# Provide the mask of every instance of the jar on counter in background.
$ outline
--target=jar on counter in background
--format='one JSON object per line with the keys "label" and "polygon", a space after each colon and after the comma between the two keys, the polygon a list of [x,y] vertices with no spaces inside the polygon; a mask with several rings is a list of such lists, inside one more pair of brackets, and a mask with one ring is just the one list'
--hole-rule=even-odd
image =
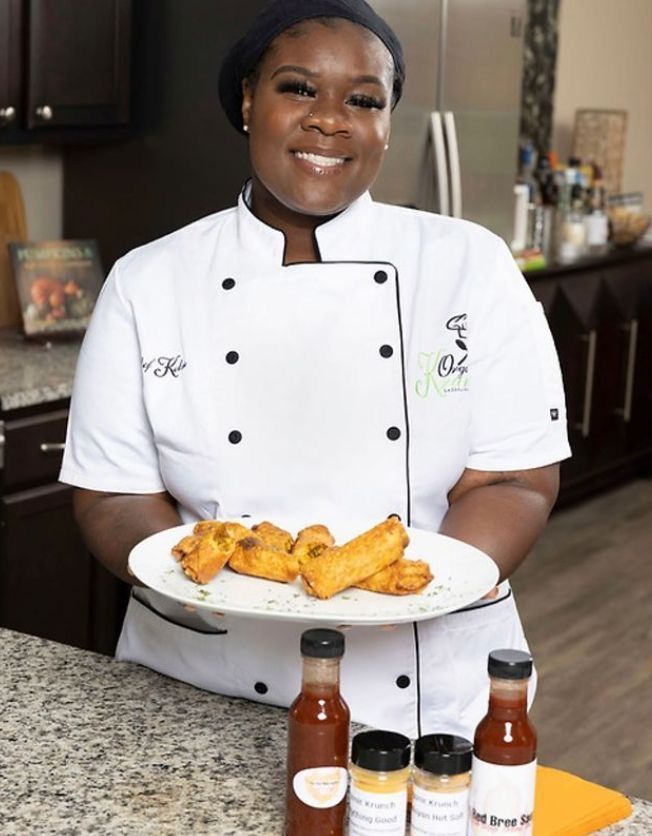
{"label": "jar on counter in background", "polygon": [[466,836],[468,827],[469,795],[473,746],[471,742],[461,737],[444,734],[429,734],[416,740],[414,751],[413,793],[410,836]]}
{"label": "jar on counter in background", "polygon": [[359,733],[353,738],[350,771],[349,824],[348,836],[371,836],[381,833],[385,836],[405,836],[408,784],[410,773],[411,745],[408,738],[395,732],[379,730]]}

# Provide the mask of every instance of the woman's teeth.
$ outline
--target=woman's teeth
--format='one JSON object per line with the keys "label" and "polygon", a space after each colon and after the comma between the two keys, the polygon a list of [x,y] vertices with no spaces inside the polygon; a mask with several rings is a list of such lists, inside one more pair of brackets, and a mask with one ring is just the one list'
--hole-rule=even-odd
{"label": "woman's teeth", "polygon": [[343,157],[333,157],[304,152],[295,152],[295,156],[316,166],[322,168],[339,166],[344,164],[347,158]]}

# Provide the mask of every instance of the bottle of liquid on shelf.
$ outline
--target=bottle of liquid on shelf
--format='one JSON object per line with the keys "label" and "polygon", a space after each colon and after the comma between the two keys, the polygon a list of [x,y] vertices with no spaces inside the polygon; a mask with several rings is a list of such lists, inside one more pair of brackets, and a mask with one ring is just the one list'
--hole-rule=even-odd
{"label": "bottle of liquid on shelf", "polygon": [[537,162],[537,152],[532,143],[528,141],[521,147],[520,170],[519,182],[527,186],[528,190],[528,204],[527,211],[528,217],[526,235],[526,249],[542,251],[543,237],[543,223],[542,200],[540,185],[535,174]]}
{"label": "bottle of liquid on shelf", "polygon": [[586,232],[583,208],[583,194],[581,186],[577,180],[577,168],[567,168],[565,174],[565,183],[560,195],[560,200],[558,208],[561,216],[561,221],[558,252],[557,256],[559,261],[563,263],[570,263],[579,259],[585,254]]}
{"label": "bottle of liquid on shelf", "polygon": [[470,834],[507,834],[517,832],[523,836],[531,836],[533,823],[537,740],[536,732],[528,717],[527,708],[527,689],[532,670],[532,657],[527,653],[515,650],[496,650],[489,653],[488,668],[490,679],[490,691],[488,712],[476,729],[474,741],[470,806]]}
{"label": "bottle of liquid on shelf", "polygon": [[587,251],[589,255],[604,255],[608,249],[609,224],[605,208],[605,192],[601,170],[597,165],[593,165],[593,180],[589,195],[589,211],[585,218]]}
{"label": "bottle of liquid on shelf", "polygon": [[342,836],[344,831],[348,777],[349,730],[350,712],[339,690],[340,662],[344,652],[344,635],[339,631],[328,629],[310,629],[301,635],[301,653],[303,657],[302,690],[289,709],[286,804],[286,836]]}

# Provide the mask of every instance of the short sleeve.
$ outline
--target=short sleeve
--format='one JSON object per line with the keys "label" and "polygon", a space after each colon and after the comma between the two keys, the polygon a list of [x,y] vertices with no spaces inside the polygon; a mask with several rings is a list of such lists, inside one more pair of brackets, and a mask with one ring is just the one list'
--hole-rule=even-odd
{"label": "short sleeve", "polygon": [[567,434],[565,399],[561,372],[555,347],[542,307],[535,299],[506,245],[499,239],[494,239],[494,253],[486,259],[486,270],[479,275],[471,292],[469,308],[469,385],[471,397],[470,449],[467,466],[479,470],[520,470],[540,467],[566,459],[571,455]]}
{"label": "short sleeve", "polygon": [[102,289],[80,351],[73,388],[65,449],[60,477],[62,482],[86,489],[123,493],[153,493],[165,490],[159,468],[157,453],[143,398],[142,363],[138,337],[132,308],[120,287],[119,261],[109,275]]}

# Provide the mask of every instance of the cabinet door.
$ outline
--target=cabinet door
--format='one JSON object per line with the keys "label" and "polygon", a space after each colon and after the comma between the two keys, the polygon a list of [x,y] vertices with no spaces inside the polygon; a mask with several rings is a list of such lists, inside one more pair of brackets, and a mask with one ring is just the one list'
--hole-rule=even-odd
{"label": "cabinet door", "polygon": [[0,131],[15,127],[21,117],[21,82],[22,60],[22,0],[3,0],[0,4]]}
{"label": "cabinet door", "polygon": [[29,0],[29,38],[28,55],[29,75],[27,95],[27,128],[45,128],[57,126],[92,126],[126,124],[129,116],[129,72],[131,17],[131,0]]}
{"label": "cabinet door", "polygon": [[91,609],[92,561],[83,544],[73,517],[71,500],[72,489],[58,483],[8,495],[2,499],[2,530],[0,558],[0,626],[85,648],[91,646]]}
{"label": "cabinet door", "polygon": [[592,471],[607,467],[623,454],[625,445],[623,426],[618,414],[622,399],[624,368],[623,358],[624,348],[623,325],[625,318],[599,273],[590,272],[576,275],[560,280],[559,289],[551,315],[551,323],[557,346],[564,379],[568,412],[569,436],[574,458],[562,464],[562,479],[573,480]]}
{"label": "cabinet door", "polygon": [[652,261],[644,261],[631,265],[628,271],[635,289],[635,304],[628,319],[627,328],[627,338],[628,342],[626,384],[624,392],[622,418],[626,425],[628,455],[636,456],[647,453],[648,464],[652,453],[652,347]]}

